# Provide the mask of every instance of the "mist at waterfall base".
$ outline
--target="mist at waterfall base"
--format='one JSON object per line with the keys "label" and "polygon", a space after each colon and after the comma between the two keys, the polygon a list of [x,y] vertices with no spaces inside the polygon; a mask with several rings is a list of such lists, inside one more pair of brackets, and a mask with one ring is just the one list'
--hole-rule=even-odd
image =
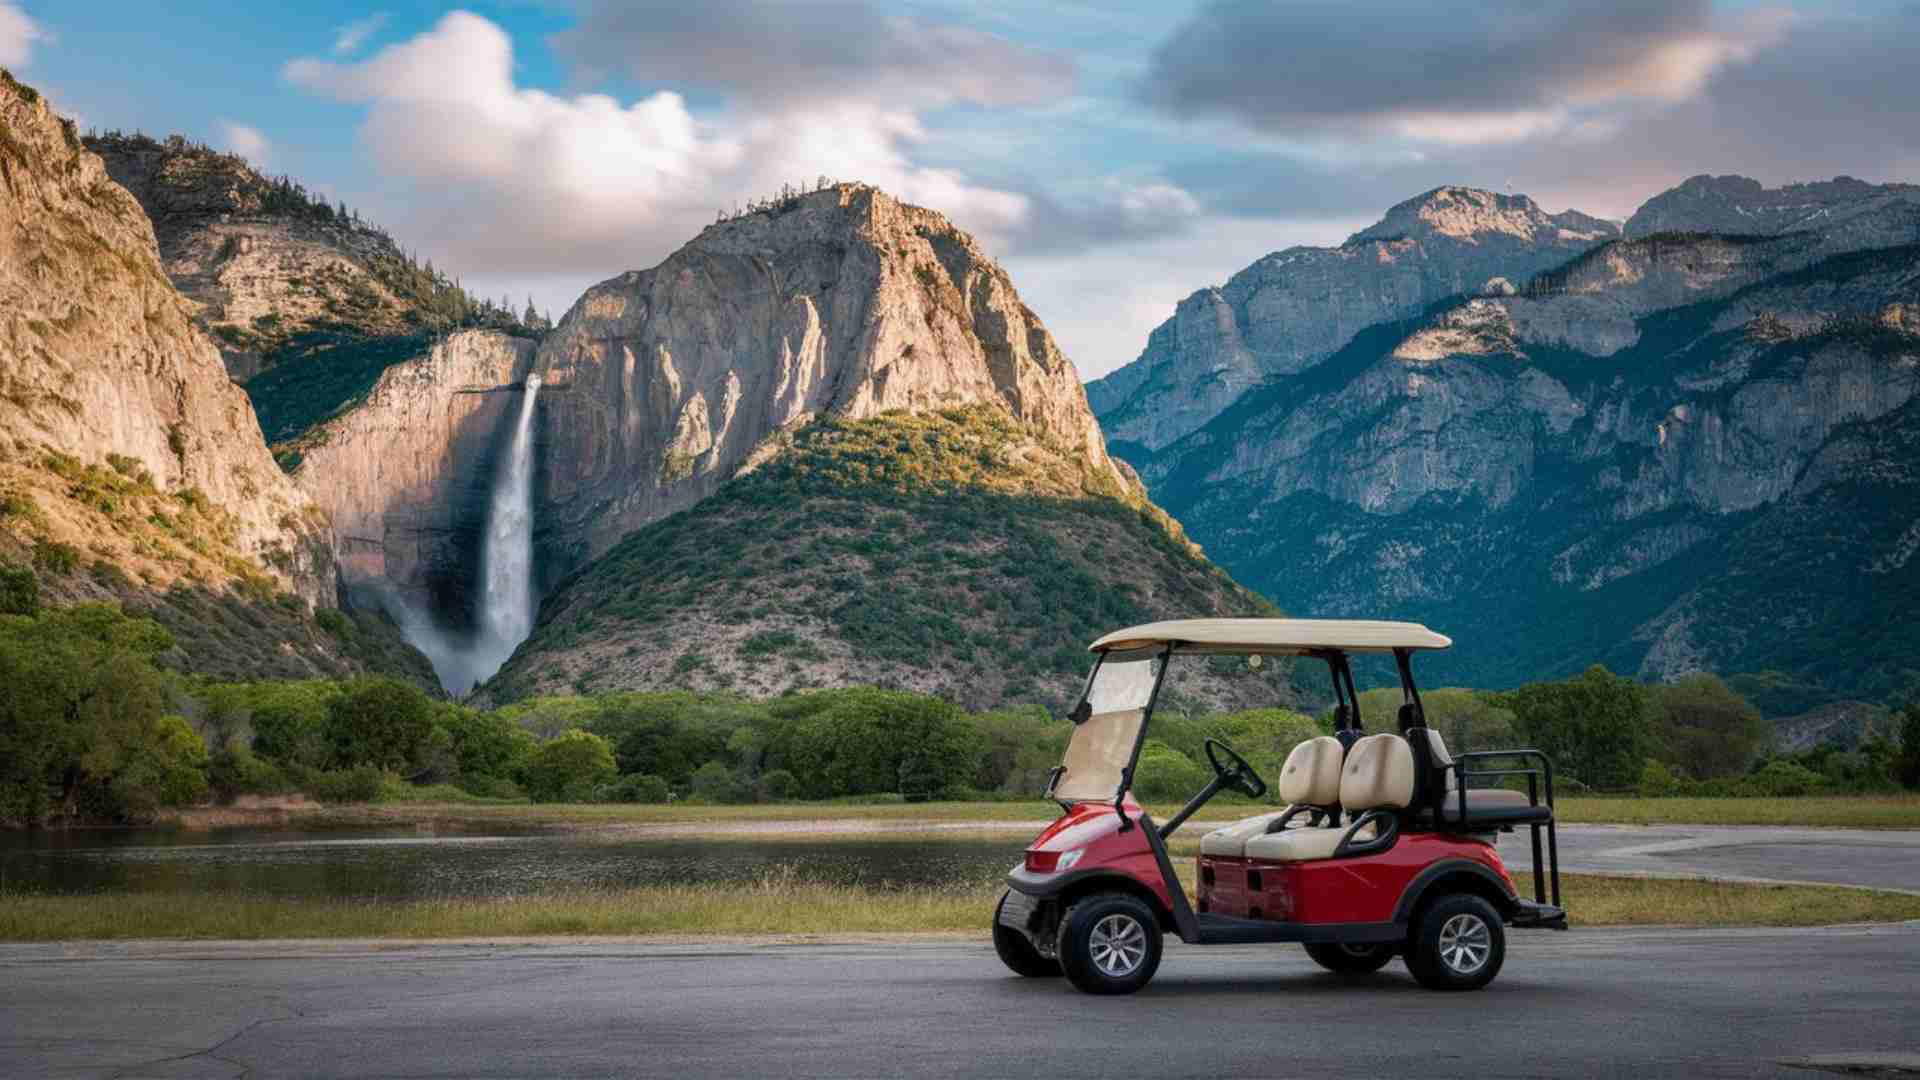
{"label": "mist at waterfall base", "polygon": [[406,639],[428,657],[443,687],[454,696],[463,696],[496,673],[531,632],[537,608],[533,575],[533,410],[541,383],[540,376],[529,374],[508,453],[494,485],[482,553],[481,591],[477,626],[466,634],[438,627],[430,614],[395,596],[388,605]]}

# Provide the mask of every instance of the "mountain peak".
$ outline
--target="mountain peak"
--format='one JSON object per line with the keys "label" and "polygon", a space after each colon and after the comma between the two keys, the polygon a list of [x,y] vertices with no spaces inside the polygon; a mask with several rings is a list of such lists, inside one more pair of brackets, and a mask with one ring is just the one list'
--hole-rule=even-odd
{"label": "mountain peak", "polygon": [[1604,238],[1617,232],[1611,224],[1575,211],[1550,216],[1525,194],[1505,194],[1459,185],[1443,185],[1395,205],[1387,211],[1380,222],[1349,237],[1347,245],[1404,238],[1425,239],[1443,238],[1466,243],[1478,243],[1485,237],[1505,235],[1525,243],[1570,239],[1583,240]]}
{"label": "mountain peak", "polygon": [[1625,235],[1635,237],[1664,232],[1688,232],[1730,235],[1775,235],[1788,232],[1830,230],[1860,216],[1906,204],[1909,213],[1920,215],[1920,186],[1902,183],[1874,184],[1841,174],[1830,180],[1788,184],[1769,189],[1759,181],[1745,176],[1700,174],[1689,178],[1679,185],[1648,200],[1625,225]]}

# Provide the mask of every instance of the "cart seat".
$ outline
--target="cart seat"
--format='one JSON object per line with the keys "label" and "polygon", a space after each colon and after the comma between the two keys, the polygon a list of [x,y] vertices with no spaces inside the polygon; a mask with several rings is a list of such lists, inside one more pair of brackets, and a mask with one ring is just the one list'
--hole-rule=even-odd
{"label": "cart seat", "polygon": [[[1278,794],[1290,804],[1288,809],[1249,817],[1205,834],[1201,841],[1201,853],[1205,855],[1240,858],[1248,841],[1278,828],[1283,818],[1297,808],[1321,809],[1337,822],[1344,749],[1332,736],[1322,736],[1301,743],[1292,750],[1282,768],[1278,784]],[[1324,829],[1334,835],[1338,837],[1338,829]]]}
{"label": "cart seat", "polygon": [[[1346,810],[1356,815],[1369,810],[1400,810],[1411,804],[1414,793],[1415,771],[1414,756],[1406,740],[1397,735],[1381,734],[1360,739],[1347,754],[1340,781],[1340,801]],[[1333,857],[1348,828],[1294,830],[1254,837],[1245,843],[1245,856],[1252,861],[1299,862]],[[1370,823],[1354,831],[1354,842],[1373,840],[1377,835],[1376,826]]]}
{"label": "cart seat", "polygon": [[1439,732],[1430,728],[1416,727],[1408,730],[1407,738],[1423,740],[1432,769],[1437,773],[1444,769],[1445,787],[1440,802],[1441,820],[1448,824],[1485,825],[1490,826],[1544,822],[1552,819],[1551,809],[1544,805],[1534,805],[1528,793],[1503,789],[1468,788],[1465,795],[1466,813],[1462,818],[1458,771],[1450,768],[1453,760]]}
{"label": "cart seat", "polygon": [[[1331,858],[1346,832],[1346,828],[1326,828],[1289,829],[1282,832],[1256,836],[1246,841],[1244,847],[1245,856],[1248,860],[1276,862],[1296,862]],[[1374,826],[1370,824],[1361,828],[1355,835],[1355,841],[1372,840],[1376,834]]]}

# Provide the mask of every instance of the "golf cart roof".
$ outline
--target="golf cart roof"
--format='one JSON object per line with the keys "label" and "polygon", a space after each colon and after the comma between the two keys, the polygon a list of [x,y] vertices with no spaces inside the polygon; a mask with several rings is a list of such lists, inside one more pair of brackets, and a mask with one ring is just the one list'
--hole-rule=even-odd
{"label": "golf cart roof", "polygon": [[1327,651],[1354,653],[1388,653],[1398,650],[1436,650],[1450,648],[1452,640],[1417,623],[1364,620],[1336,620],[1242,618],[1174,620],[1148,623],[1107,634],[1089,646],[1092,652],[1120,653],[1174,646],[1177,653],[1229,654],[1309,654]]}

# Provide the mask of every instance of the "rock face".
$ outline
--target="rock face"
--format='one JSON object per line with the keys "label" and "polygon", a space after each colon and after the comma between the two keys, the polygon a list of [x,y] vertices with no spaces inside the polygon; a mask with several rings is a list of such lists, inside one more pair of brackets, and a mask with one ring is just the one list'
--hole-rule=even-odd
{"label": "rock face", "polygon": [[164,140],[118,133],[88,138],[86,146],[101,156],[112,178],[134,194],[153,222],[162,267],[178,289],[194,302],[196,319],[217,342],[230,376],[246,385],[270,443],[295,438],[333,410],[367,391],[387,365],[424,354],[431,336],[466,326],[526,331],[514,314],[470,296],[431,267],[405,254],[383,230],[341,207],[314,197],[291,179],[265,177],[238,155],[222,154],[174,135]]}
{"label": "rock face", "polygon": [[[482,695],[495,701],[537,691],[704,687],[767,695],[802,686],[861,681],[934,690],[974,705],[1064,699],[1085,671],[1085,644],[1108,624],[1179,614],[1248,614],[1272,609],[1207,564],[1167,517],[1149,504],[1135,474],[1108,455],[1073,368],[999,268],[945,218],[860,185],[839,185],[712,227],[654,269],[623,275],[589,290],[538,349],[541,564],[571,572],[545,601],[535,633]],[[1204,671],[1193,689],[1205,701],[1285,702],[1285,676],[1250,680],[1247,693]]]}
{"label": "rock face", "polygon": [[[131,480],[143,470],[155,492],[198,492],[190,499],[219,509],[219,536],[238,556],[260,560],[270,573],[310,602],[332,605],[333,583],[326,542],[308,499],[288,482],[270,458],[245,394],[227,380],[218,352],[193,323],[191,309],[163,274],[152,229],[139,206],[37,94],[8,77],[0,82],[0,222],[0,405],[0,429],[8,443],[8,471],[18,484],[32,484],[33,462],[51,453],[102,465],[115,455],[114,471]],[[130,521],[108,526],[130,540],[143,523]],[[155,560],[154,575],[170,581],[165,560]],[[96,552],[112,538],[90,536]]]}
{"label": "rock face", "polygon": [[1442,187],[1393,207],[1379,223],[1354,235],[1338,248],[1297,247],[1270,255],[1235,275],[1225,286],[1201,290],[1180,303],[1173,317],[1154,331],[1139,359],[1088,386],[1088,397],[1113,442],[1156,450],[1201,427],[1249,389],[1271,376],[1297,374],[1333,354],[1369,325],[1413,316],[1442,298],[1511,288],[1510,281],[1523,280],[1620,233],[1614,224],[1573,211],[1549,215],[1528,198],[1459,187]]}
{"label": "rock face", "polygon": [[298,459],[293,480],[326,510],[333,525],[343,583],[351,589],[394,589],[414,610],[434,612],[451,626],[471,624],[482,534],[485,528],[498,443],[533,360],[532,341],[491,331],[465,331],[436,344],[427,355],[389,367],[360,405],[314,429],[289,449]]}
{"label": "rock face", "polygon": [[[1910,559],[1920,525],[1920,346],[1911,313],[1920,297],[1920,225],[1912,188],[1842,181],[1770,191],[1744,180],[1695,181],[1654,199],[1628,225],[1631,238],[1607,242],[1547,272],[1503,275],[1520,285],[1402,321],[1377,322],[1318,365],[1270,378],[1193,434],[1151,453],[1125,446],[1153,493],[1230,572],[1292,612],[1419,618],[1452,633],[1461,646],[1432,665],[1435,676],[1490,687],[1572,672],[1595,660],[1656,679],[1708,668],[1725,673],[1777,670],[1832,697],[1889,700],[1920,682],[1905,654],[1917,637],[1897,605],[1920,602],[1920,570]],[[1754,224],[1740,234],[1699,232],[1730,214]]]}
{"label": "rock face", "polygon": [[[1649,200],[1626,222],[1625,235],[1636,238],[1662,232],[1684,232],[1729,235],[1776,235],[1793,232],[1811,232],[1830,237],[1849,234],[1855,222],[1869,234],[1899,228],[1895,223],[1920,213],[1920,186],[1905,184],[1874,185],[1849,177],[1770,189],[1747,177],[1699,175]],[[1849,242],[1852,247],[1886,246],[1862,236]]]}
{"label": "rock face", "polygon": [[897,409],[917,411],[988,402],[1078,448],[1093,468],[1137,491],[1137,481],[1109,456],[1074,369],[1000,269],[944,217],[861,185],[840,185],[711,227],[655,268],[620,275],[589,290],[540,346],[536,365],[542,374],[543,518],[550,530],[549,565],[577,566],[605,551],[629,532],[711,495],[770,435],[822,415],[858,419]]}

